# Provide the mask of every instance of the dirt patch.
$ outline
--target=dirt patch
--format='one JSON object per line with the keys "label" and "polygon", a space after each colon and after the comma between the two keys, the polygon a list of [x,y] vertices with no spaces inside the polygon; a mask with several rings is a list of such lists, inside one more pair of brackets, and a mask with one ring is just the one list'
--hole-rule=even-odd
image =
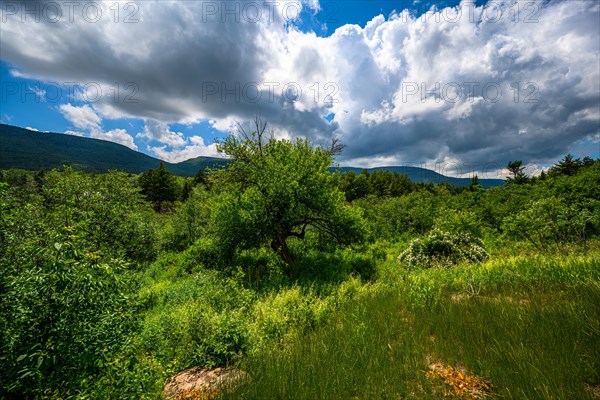
{"label": "dirt patch", "polygon": [[164,392],[165,397],[169,400],[212,400],[217,399],[220,393],[225,390],[231,390],[241,385],[249,379],[249,375],[242,371],[232,368],[225,369],[221,368],[210,370],[199,367],[194,367],[181,372],[169,379],[165,385]]}

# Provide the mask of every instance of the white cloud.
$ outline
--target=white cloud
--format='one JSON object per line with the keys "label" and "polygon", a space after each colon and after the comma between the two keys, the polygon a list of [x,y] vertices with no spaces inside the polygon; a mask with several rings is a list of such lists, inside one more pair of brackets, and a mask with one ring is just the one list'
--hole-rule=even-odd
{"label": "white cloud", "polygon": [[89,105],[79,106],[81,107],[74,106],[69,103],[67,104],[59,105],[59,109],[66,119],[76,127],[82,129],[93,129],[100,130],[101,118]]}
{"label": "white cloud", "polygon": [[[88,105],[77,107],[70,104],[63,104],[58,107],[68,121],[72,123],[77,128],[90,131],[88,137],[119,143],[137,151],[138,148],[134,141],[133,137],[124,129],[115,129],[104,132],[101,126],[102,119],[93,108]],[[77,136],[84,136],[83,132],[69,130],[64,133]]]}
{"label": "white cloud", "polygon": [[27,126],[26,128],[25,126],[25,129],[36,132],[39,132],[39,130],[35,128]]}
{"label": "white cloud", "polygon": [[115,129],[105,132],[101,131],[91,130],[90,137],[109,141],[121,144],[126,146],[137,152],[138,148],[134,141],[133,137],[127,133],[126,129]]}
{"label": "white cloud", "polygon": [[[102,93],[92,107],[61,106],[60,110],[77,129],[100,131],[101,118],[142,118],[147,125],[137,137],[148,141],[151,151],[173,159],[211,151],[169,128],[169,124],[211,120],[213,127],[227,132],[236,123],[251,120],[257,113],[283,135],[308,137],[320,141],[337,134],[348,145],[339,162],[350,164],[428,162],[479,163],[482,169],[516,159],[540,162],[560,156],[574,143],[597,134],[600,115],[599,31],[600,4],[588,1],[532,1],[525,10],[522,2],[498,0],[477,8],[472,1],[463,1],[460,6],[437,9],[417,18],[402,10],[388,18],[376,16],[364,27],[347,24],[325,39],[290,28],[290,12],[308,7],[313,13],[321,7],[317,0],[292,0],[280,3],[272,20],[265,5],[260,22],[236,21],[221,14],[206,16],[206,2],[140,2],[136,24],[115,23],[110,17],[93,24],[77,17],[72,24],[22,23],[17,16],[11,16],[1,25],[3,59],[18,67],[13,75],[82,83],[98,83]],[[302,90],[296,98],[282,88],[294,84]],[[331,124],[321,117],[332,112],[337,116]],[[102,3],[108,17],[113,15],[109,3]],[[500,19],[494,18],[496,9],[505,10]],[[502,91],[498,99],[492,99],[495,90]],[[129,139],[112,133],[113,140]],[[116,101],[114,82],[119,82]],[[130,37],[139,38],[132,47]]]}
{"label": "white cloud", "polygon": [[65,134],[75,136],[83,137],[86,135],[83,132],[68,130],[63,133]]}
{"label": "white cloud", "polygon": [[183,134],[184,133],[171,131],[166,123],[154,120],[146,120],[145,124],[144,131],[136,135],[138,138],[157,141],[170,147],[176,149],[180,149],[186,145],[186,140]]}
{"label": "white cloud", "polygon": [[175,163],[202,156],[205,157],[222,157],[222,155],[217,151],[216,144],[205,145],[203,137],[198,136],[193,136],[188,139],[188,144],[184,147],[176,151],[168,150],[166,146],[148,146],[148,149],[159,158],[166,161]]}

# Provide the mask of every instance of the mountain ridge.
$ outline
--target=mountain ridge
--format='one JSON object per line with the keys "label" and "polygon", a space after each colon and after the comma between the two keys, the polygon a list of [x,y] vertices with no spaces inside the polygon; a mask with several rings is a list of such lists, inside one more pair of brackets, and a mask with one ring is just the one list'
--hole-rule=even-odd
{"label": "mountain ridge", "polygon": [[[123,145],[105,140],[48,132],[40,132],[0,123],[0,169],[18,168],[32,170],[60,168],[64,165],[70,165],[86,171],[99,173],[115,170],[138,174],[152,168],[157,168],[161,162],[174,174],[187,177],[195,175],[199,169],[224,167],[230,162],[226,159],[211,157],[198,157],[177,163],[170,163],[133,150]],[[365,170],[369,171],[386,170],[407,175],[412,182],[435,183],[448,183],[454,186],[468,186],[471,182],[471,178],[461,178],[449,177],[425,168],[406,166],[384,166],[369,168],[345,167],[331,167],[332,171],[339,170],[343,172],[353,171],[358,174]],[[505,181],[498,179],[479,179],[480,184],[484,187],[501,186]]]}

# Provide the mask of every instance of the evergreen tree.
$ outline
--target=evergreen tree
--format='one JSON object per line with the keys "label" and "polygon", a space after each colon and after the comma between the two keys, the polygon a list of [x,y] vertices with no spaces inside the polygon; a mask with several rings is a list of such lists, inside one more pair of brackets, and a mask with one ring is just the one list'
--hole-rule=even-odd
{"label": "evergreen tree", "polygon": [[178,188],[176,179],[168,169],[167,169],[162,162],[157,169],[151,169],[141,174],[139,178],[139,184],[142,189],[142,192],[149,201],[153,202],[156,209],[160,208],[160,202],[174,202],[178,196]]}

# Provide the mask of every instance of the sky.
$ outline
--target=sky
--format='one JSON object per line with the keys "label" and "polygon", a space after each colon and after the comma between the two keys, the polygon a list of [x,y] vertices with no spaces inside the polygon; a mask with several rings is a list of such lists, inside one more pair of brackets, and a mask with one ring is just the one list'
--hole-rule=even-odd
{"label": "sky", "polygon": [[423,166],[451,176],[499,177],[508,161],[521,159],[534,174],[571,152],[574,156],[600,158],[600,2],[593,0],[388,1],[353,0],[133,1],[0,1],[0,122],[27,128],[109,140],[172,163],[199,156],[219,156],[214,141],[236,130],[238,123],[246,127],[258,115],[279,138],[305,137],[322,146],[337,136],[346,147],[336,160],[340,165],[367,167],[390,165]]}

